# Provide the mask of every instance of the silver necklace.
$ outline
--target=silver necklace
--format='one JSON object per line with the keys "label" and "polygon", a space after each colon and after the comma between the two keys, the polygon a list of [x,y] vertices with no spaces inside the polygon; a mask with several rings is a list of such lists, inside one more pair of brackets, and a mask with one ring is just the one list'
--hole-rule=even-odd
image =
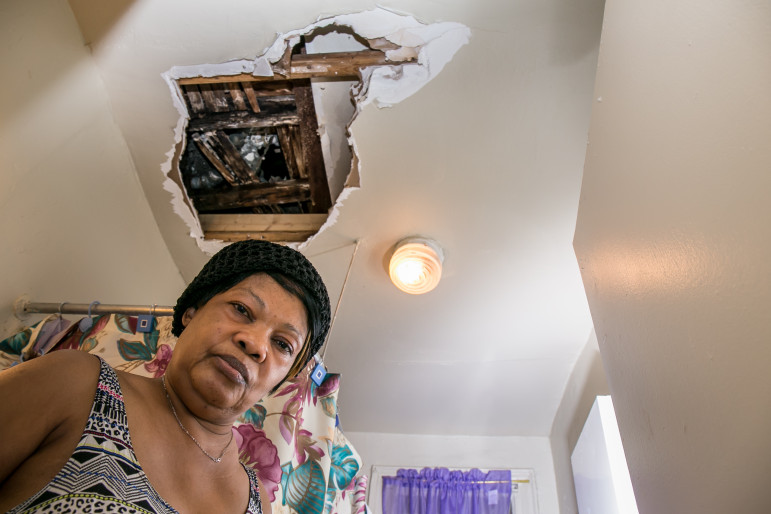
{"label": "silver necklace", "polygon": [[166,376],[162,375],[162,383],[165,395],[172,412],[179,426],[182,430],[210,460],[216,463],[220,463],[226,451],[229,447],[233,440],[233,432],[231,429],[231,436],[228,442],[218,457],[214,457],[207,452],[196,439],[184,426],[181,422],[178,416],[168,393],[166,382]]}

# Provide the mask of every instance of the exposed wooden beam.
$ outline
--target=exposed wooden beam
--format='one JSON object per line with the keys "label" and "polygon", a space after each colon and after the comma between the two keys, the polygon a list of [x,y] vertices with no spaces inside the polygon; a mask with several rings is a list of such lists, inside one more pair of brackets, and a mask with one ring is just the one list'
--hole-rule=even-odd
{"label": "exposed wooden beam", "polygon": [[289,180],[275,183],[259,183],[236,187],[230,190],[222,191],[197,191],[190,194],[198,211],[205,211],[222,210],[270,205],[274,205],[309,201],[311,193],[310,186],[306,181]]}
{"label": "exposed wooden beam", "polygon": [[283,125],[298,125],[300,122],[300,118],[296,112],[262,113],[259,114],[248,111],[233,111],[235,112],[213,114],[201,119],[194,118],[189,121],[188,130],[193,132],[202,131],[208,131],[245,128],[268,128]]}
{"label": "exposed wooden beam", "polygon": [[[293,94],[279,95],[270,95],[270,96],[259,94],[255,95],[260,97],[261,113],[268,114],[275,112],[286,112],[287,110],[296,111],[295,98]],[[256,93],[260,90],[255,90]]]}
{"label": "exposed wooden beam", "polygon": [[212,147],[209,141],[209,138],[200,133],[194,133],[190,136],[196,144],[203,155],[215,168],[228,183],[232,185],[237,185],[238,179],[220,158]]}
{"label": "exposed wooden beam", "polygon": [[243,74],[227,76],[181,78],[177,81],[180,85],[203,84],[211,84],[225,82],[258,82],[273,81],[279,79],[297,79],[321,77],[358,78],[360,69],[369,66],[406,64],[410,62],[392,62],[387,59],[384,52],[376,50],[367,50],[356,52],[347,52],[312,54],[301,54],[293,55],[287,72],[280,67],[274,67],[274,75],[268,77],[254,76],[250,74]]}
{"label": "exposed wooden beam", "polygon": [[231,82],[227,84],[227,85],[233,104],[236,109],[242,111],[247,110],[247,107],[244,94],[244,90],[241,89],[241,85],[239,83]]}
{"label": "exposed wooden beam", "polygon": [[246,231],[268,231],[272,230],[289,231],[312,229],[319,229],[327,219],[327,214],[275,214],[271,215],[249,214],[206,214],[199,216],[203,229],[221,231],[235,230]]}
{"label": "exposed wooden beam", "polygon": [[320,229],[327,218],[326,214],[238,214],[234,215],[200,215],[200,220],[206,239],[219,239],[227,241],[237,241],[249,239],[259,239],[277,242],[297,242],[306,240]]}
{"label": "exposed wooden beam", "polygon": [[310,80],[303,80],[296,83],[294,88],[297,110],[301,120],[300,127],[300,135],[302,143],[304,167],[307,173],[311,191],[311,213],[326,213],[332,205],[328,182],[318,130],[318,125],[311,87]]}
{"label": "exposed wooden beam", "polygon": [[[260,83],[254,91],[256,97],[265,97],[284,96],[292,94],[292,85],[291,81],[285,80],[277,80],[268,82]],[[252,83],[254,81],[247,81],[244,86],[248,83]]]}
{"label": "exposed wooden beam", "polygon": [[338,77],[359,78],[360,69],[370,66],[399,64],[388,60],[383,52],[375,50],[368,51],[328,53],[322,54],[299,54],[292,57],[290,72],[290,78],[295,79],[321,77]]}
{"label": "exposed wooden beam", "polygon": [[254,88],[251,83],[243,83],[243,88],[251,108],[254,113],[260,113],[261,110],[258,102],[256,93]]}
{"label": "exposed wooden beam", "polygon": [[211,83],[209,84],[201,84],[199,87],[207,110],[211,112],[225,112],[229,111],[228,103],[224,93],[222,84],[218,83]]}
{"label": "exposed wooden beam", "polygon": [[308,177],[302,158],[302,147],[299,135],[299,126],[288,125],[277,127],[277,134],[286,165],[291,179],[307,179]]}
{"label": "exposed wooden beam", "polygon": [[206,132],[203,137],[214,151],[234,174],[240,184],[249,184],[258,180],[255,176],[254,172],[246,163],[236,147],[230,140],[227,134],[220,130],[218,131]]}
{"label": "exposed wooden beam", "polygon": [[196,114],[201,114],[206,111],[204,102],[198,86],[192,85],[184,88],[184,93],[192,110]]}
{"label": "exposed wooden beam", "polygon": [[303,242],[315,234],[317,231],[280,232],[279,231],[261,232],[250,232],[228,231],[224,232],[208,231],[204,231],[204,238],[211,240],[221,240],[227,242],[234,242],[246,240],[263,240],[278,243]]}

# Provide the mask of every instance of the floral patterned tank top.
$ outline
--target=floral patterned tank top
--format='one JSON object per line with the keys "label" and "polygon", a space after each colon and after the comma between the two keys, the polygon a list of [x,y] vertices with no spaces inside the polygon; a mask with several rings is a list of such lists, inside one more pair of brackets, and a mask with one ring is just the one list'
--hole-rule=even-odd
{"label": "floral patterned tank top", "polygon": [[[85,429],[72,456],[49,484],[29,499],[9,511],[10,513],[55,512],[114,512],[143,514],[176,513],[177,511],[162,499],[149,482],[134,453],[129,434],[124,403],[117,375],[106,362],[102,360],[96,394]],[[252,469],[244,466],[251,485],[247,514],[262,514],[261,504],[256,475]]]}

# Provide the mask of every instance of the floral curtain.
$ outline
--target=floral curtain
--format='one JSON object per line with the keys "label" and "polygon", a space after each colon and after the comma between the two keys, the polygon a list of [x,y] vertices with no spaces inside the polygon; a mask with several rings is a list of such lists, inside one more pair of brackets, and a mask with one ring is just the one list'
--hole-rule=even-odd
{"label": "floral curtain", "polygon": [[[359,514],[365,512],[366,476],[360,474],[362,461],[339,427],[337,412],[337,396],[341,376],[329,373],[319,386],[310,379],[311,364],[307,369],[270,396],[253,406],[236,424],[235,435],[242,461],[256,470],[264,486],[263,501],[269,502],[275,514]],[[158,317],[149,332],[137,331],[137,316],[105,315],[72,323],[54,315],[0,342],[0,370],[51,351],[73,348],[99,355],[115,369],[156,378],[164,374],[177,339],[171,333],[171,317]]]}
{"label": "floral curtain", "polygon": [[382,496],[383,514],[509,514],[511,505],[511,472],[507,470],[498,470],[485,473],[475,468],[467,472],[451,471],[446,468],[424,468],[419,471],[414,469],[398,469],[396,477],[383,477]]}

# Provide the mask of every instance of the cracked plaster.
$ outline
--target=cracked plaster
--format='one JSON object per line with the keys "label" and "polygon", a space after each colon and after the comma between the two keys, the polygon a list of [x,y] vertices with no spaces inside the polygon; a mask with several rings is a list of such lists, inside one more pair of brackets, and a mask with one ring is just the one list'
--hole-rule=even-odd
{"label": "cracked plaster", "polygon": [[[348,27],[363,39],[386,41],[397,46],[384,52],[391,61],[398,62],[417,57],[417,64],[403,67],[389,65],[368,67],[362,70],[362,81],[352,91],[355,109],[350,125],[364,107],[371,103],[379,108],[390,107],[411,96],[438,75],[459,49],[469,41],[471,30],[460,23],[448,22],[425,24],[408,15],[399,14],[382,8],[325,18],[301,29],[278,35],[274,43],[260,56],[253,60],[238,60],[217,64],[205,64],[173,67],[162,75],[170,89],[174,105],[180,115],[174,131],[175,143],[166,154],[167,160],[160,166],[165,178],[164,189],[171,193],[174,212],[183,219],[201,250],[211,255],[227,244],[221,240],[205,240],[203,230],[184,189],[170,176],[179,146],[185,143],[185,128],[189,118],[181,92],[176,81],[183,78],[235,75],[247,73],[257,76],[272,76],[272,65],[281,59],[288,44],[295,45],[301,37],[324,27]],[[327,219],[318,232],[303,243],[292,245],[301,248],[327,228],[335,224],[340,214],[340,207],[358,186],[361,169],[361,163],[357,156],[355,137],[349,132],[348,142],[352,153],[352,163],[348,179],[330,211]],[[319,125],[323,127],[323,120],[319,120]]]}

